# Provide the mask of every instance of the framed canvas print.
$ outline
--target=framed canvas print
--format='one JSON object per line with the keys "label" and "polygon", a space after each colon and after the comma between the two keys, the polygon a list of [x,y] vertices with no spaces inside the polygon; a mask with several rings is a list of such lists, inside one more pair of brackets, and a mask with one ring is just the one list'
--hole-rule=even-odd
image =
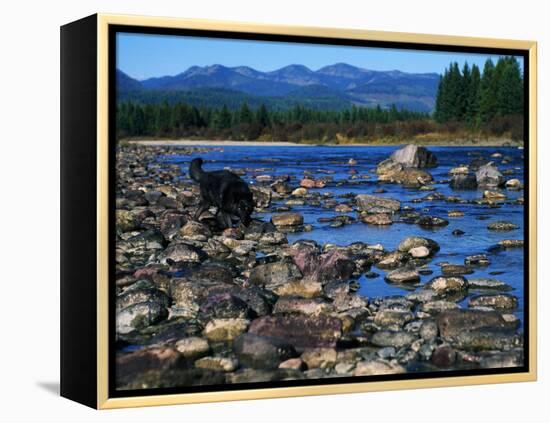
{"label": "framed canvas print", "polygon": [[108,408],[536,380],[536,42],[523,41],[109,15],[94,15],[61,27],[61,241],[61,395],[95,408]]}

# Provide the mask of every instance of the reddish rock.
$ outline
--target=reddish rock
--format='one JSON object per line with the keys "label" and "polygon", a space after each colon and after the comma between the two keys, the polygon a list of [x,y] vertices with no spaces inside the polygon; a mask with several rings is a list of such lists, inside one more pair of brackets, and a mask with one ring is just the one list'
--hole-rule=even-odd
{"label": "reddish rock", "polygon": [[249,333],[273,338],[288,342],[298,349],[322,347],[332,348],[336,346],[337,340],[341,337],[342,331],[342,324],[340,319],[324,315],[313,316],[295,315],[279,315],[275,316],[267,316],[256,319],[251,324],[249,328]]}

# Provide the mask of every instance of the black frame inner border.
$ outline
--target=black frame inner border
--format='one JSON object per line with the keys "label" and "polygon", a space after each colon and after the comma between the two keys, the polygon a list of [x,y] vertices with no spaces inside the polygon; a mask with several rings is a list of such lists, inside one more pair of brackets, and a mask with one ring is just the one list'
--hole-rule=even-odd
{"label": "black frame inner border", "polygon": [[[530,77],[529,50],[481,47],[473,47],[388,41],[378,41],[310,36],[280,35],[231,31],[173,28],[163,28],[134,25],[110,25],[108,27],[108,97],[109,109],[108,132],[108,145],[109,233],[108,260],[109,276],[108,287],[109,332],[108,353],[108,397],[113,398],[194,393],[309,386],[364,383],[368,382],[442,378],[522,373],[529,372],[529,341],[530,337],[529,312],[529,259],[529,235],[530,224],[529,217],[529,160],[530,156],[529,145],[530,135],[529,131],[530,103],[529,93]],[[421,372],[396,375],[359,376],[333,378],[213,385],[129,390],[117,390],[115,383],[115,318],[116,314],[115,257],[115,226],[116,151],[116,33],[128,33],[234,39],[254,41],[273,41],[280,42],[346,46],[463,53],[478,53],[519,56],[523,58],[524,88],[524,141],[524,183],[524,322],[524,365],[519,367],[490,369],[454,370],[443,370],[435,372]]]}

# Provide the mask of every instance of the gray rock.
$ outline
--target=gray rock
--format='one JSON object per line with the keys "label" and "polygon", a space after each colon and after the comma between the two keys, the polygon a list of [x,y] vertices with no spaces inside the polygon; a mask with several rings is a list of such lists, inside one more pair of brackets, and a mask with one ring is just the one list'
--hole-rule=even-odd
{"label": "gray rock", "polygon": [[454,344],[457,348],[476,351],[485,350],[502,350],[520,346],[522,341],[520,336],[512,334],[508,331],[502,331],[486,329],[467,332],[461,332],[455,337]]}
{"label": "gray rock", "polygon": [[477,278],[473,279],[469,279],[469,289],[484,290],[508,291],[513,289],[513,287],[506,283],[502,281],[496,279],[482,278]]}
{"label": "gray rock", "polygon": [[244,333],[235,339],[233,343],[233,349],[239,360],[243,364],[249,367],[261,369],[276,369],[279,365],[282,362],[296,356],[293,346],[283,340],[260,336],[250,333]]}
{"label": "gray rock", "polygon": [[204,335],[208,340],[216,342],[227,342],[231,341],[244,332],[245,332],[249,324],[248,320],[240,318],[231,318],[227,319],[214,319],[207,324],[203,332]]}
{"label": "gray rock", "polygon": [[260,286],[264,286],[270,289],[287,283],[302,277],[302,274],[299,269],[294,263],[284,262],[275,262],[273,263],[269,263],[258,265],[251,270],[249,279],[250,283]]}
{"label": "gray rock", "polygon": [[476,172],[476,177],[477,183],[480,188],[493,188],[498,187],[504,184],[505,180],[504,176],[498,170],[495,164],[490,162],[478,168]]}
{"label": "gray rock", "polygon": [[176,342],[175,346],[176,350],[180,352],[185,358],[194,359],[199,358],[206,355],[210,352],[210,346],[208,342],[205,338],[197,337],[196,336],[184,338]]}
{"label": "gray rock", "polygon": [[518,229],[520,227],[515,224],[511,222],[503,221],[497,221],[489,224],[487,227],[489,230],[498,231],[510,231]]}
{"label": "gray rock", "polygon": [[216,356],[210,357],[204,357],[197,360],[194,362],[195,367],[209,370],[225,372],[233,372],[238,366],[238,362],[235,358]]}
{"label": "gray rock", "polygon": [[133,304],[117,312],[116,317],[116,331],[120,334],[126,334],[136,330],[142,329],[147,327],[164,319],[168,316],[168,311],[164,305],[156,301],[147,301],[142,303]]}
{"label": "gray rock", "polygon": [[438,335],[439,332],[437,322],[431,319],[427,319],[423,321],[421,326],[419,330],[419,334],[422,339],[426,340],[430,340],[435,339]]}
{"label": "gray rock", "polygon": [[451,189],[456,190],[477,190],[477,180],[475,175],[471,174],[456,174],[451,177],[449,184]]}
{"label": "gray rock", "polygon": [[165,264],[170,262],[181,263],[199,263],[206,259],[207,255],[201,249],[189,244],[183,243],[179,243],[175,244],[170,244],[166,249],[160,256],[161,263]]}
{"label": "gray rock", "polygon": [[296,313],[308,315],[317,315],[331,311],[333,307],[325,301],[319,298],[312,298],[310,299],[298,297],[279,297],[273,308],[273,314],[284,313]]}
{"label": "gray rock", "polygon": [[481,295],[470,298],[469,305],[471,307],[489,307],[502,310],[512,310],[518,308],[518,301],[517,297],[511,295],[505,294],[496,294],[492,295]]}
{"label": "gray rock", "polygon": [[432,254],[440,249],[439,245],[434,241],[432,239],[414,236],[406,238],[400,242],[397,249],[401,252],[409,252],[411,249],[419,247],[426,247],[430,252]]}
{"label": "gray rock", "polygon": [[486,328],[503,329],[507,327],[506,322],[498,312],[481,310],[449,310],[440,313],[436,319],[440,334],[443,338],[450,339],[463,332],[471,331]]}
{"label": "gray rock", "polygon": [[382,210],[386,210],[391,213],[394,213],[400,210],[402,204],[397,200],[388,198],[365,194],[360,194],[355,197],[357,205],[360,211],[370,213],[376,212],[376,208],[381,208]]}
{"label": "gray rock", "polygon": [[396,374],[401,374],[406,372],[405,368],[397,363],[385,360],[379,359],[378,360],[364,361],[358,362],[354,371],[354,376],[369,376],[373,375]]}
{"label": "gray rock", "polygon": [[380,347],[391,347],[400,348],[411,345],[417,338],[415,335],[409,332],[401,331],[391,331],[383,330],[374,333],[371,338],[370,341],[372,344]]}
{"label": "gray rock", "polygon": [[410,144],[394,152],[391,156],[391,160],[401,164],[405,167],[422,168],[437,167],[437,159],[435,155],[424,147],[412,144]]}
{"label": "gray rock", "polygon": [[432,279],[424,286],[424,288],[432,290],[436,292],[439,296],[444,296],[457,293],[466,291],[468,288],[468,282],[465,278],[458,276],[440,276]]}
{"label": "gray rock", "polygon": [[420,276],[417,270],[413,268],[414,269],[408,268],[399,268],[388,273],[385,278],[388,281],[392,283],[416,283],[420,281]]}

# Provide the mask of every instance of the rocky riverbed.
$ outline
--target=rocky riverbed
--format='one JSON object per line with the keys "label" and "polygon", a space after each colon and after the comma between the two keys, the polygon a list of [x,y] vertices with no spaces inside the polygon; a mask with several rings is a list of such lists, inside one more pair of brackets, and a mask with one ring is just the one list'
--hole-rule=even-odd
{"label": "rocky riverbed", "polygon": [[370,147],[354,148],[352,157],[326,158],[304,168],[299,156],[291,167],[256,146],[259,165],[247,167],[248,153],[227,155],[236,159],[226,166],[251,184],[256,205],[251,225],[220,230],[212,210],[203,214],[198,222],[192,218],[198,204],[199,187],[186,176],[186,164],[194,157],[204,157],[211,169],[220,168],[215,158],[228,154],[219,147],[127,146],[117,148],[116,236],[116,389],[133,389],[426,372],[460,369],[480,369],[521,366],[523,362],[522,320],[523,316],[522,271],[507,274],[505,262],[512,268],[523,256],[523,231],[518,219],[523,208],[523,157],[497,149],[463,152],[442,161],[444,154],[412,146],[394,148],[373,164]]}

